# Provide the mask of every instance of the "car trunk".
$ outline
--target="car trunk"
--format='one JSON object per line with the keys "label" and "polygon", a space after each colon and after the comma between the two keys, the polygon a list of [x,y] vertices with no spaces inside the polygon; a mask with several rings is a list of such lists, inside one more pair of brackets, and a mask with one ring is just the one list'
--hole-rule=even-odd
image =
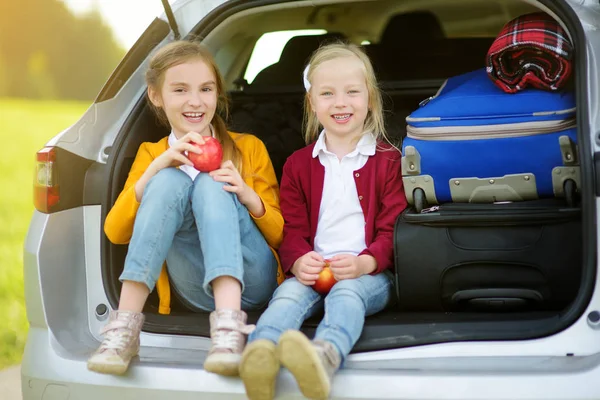
{"label": "car trunk", "polygon": [[[583,166],[589,158],[582,149],[590,140],[580,127],[579,138],[583,179],[582,194],[582,224],[581,263],[575,267],[581,268],[582,283],[579,292],[568,306],[552,309],[500,312],[453,311],[425,312],[406,310],[393,306],[378,314],[367,318],[362,336],[355,347],[355,352],[455,341],[528,339],[548,335],[567,327],[581,314],[591,295],[591,284],[594,271],[593,257],[588,249],[595,243],[593,222],[592,188],[588,186],[591,168]],[[493,37],[451,39],[438,46],[427,46],[415,39],[415,46],[408,52],[390,52],[375,45],[366,44],[365,49],[374,62],[384,94],[386,126],[393,141],[398,145],[405,135],[405,117],[419,106],[421,101],[435,94],[445,78],[480,68]],[[302,135],[302,111],[304,92],[298,76],[287,76],[295,69],[287,67],[277,70],[276,65],[260,73],[252,84],[240,83],[229,93],[232,101],[229,124],[230,130],[255,134],[265,143],[279,179],[285,159],[294,151],[304,146]],[[156,141],[168,134],[167,130],[159,125],[146,103],[145,99],[141,99],[114,144],[113,158],[109,159],[111,175],[109,195],[102,211],[103,219],[122,188],[140,143],[144,141]],[[188,311],[173,294],[171,315],[159,315],[157,295],[152,293],[144,311],[147,316],[144,331],[158,333],[209,336],[208,314],[199,314]],[[103,239],[103,270],[106,291],[113,307],[116,307],[120,285],[118,277],[123,267],[127,246],[114,245]],[[575,88],[585,87],[585,51],[578,49],[576,64]],[[567,23],[574,20],[572,12],[560,3],[540,2],[551,8]],[[302,329],[309,334],[313,333],[321,317],[317,316],[306,321]],[[570,29],[577,49],[581,33],[574,24]],[[579,126],[584,128],[585,109],[578,111]],[[249,322],[255,323],[261,312],[249,312]],[[523,3],[523,11],[530,10],[531,6]],[[199,34],[204,25],[199,24],[197,28]]]}

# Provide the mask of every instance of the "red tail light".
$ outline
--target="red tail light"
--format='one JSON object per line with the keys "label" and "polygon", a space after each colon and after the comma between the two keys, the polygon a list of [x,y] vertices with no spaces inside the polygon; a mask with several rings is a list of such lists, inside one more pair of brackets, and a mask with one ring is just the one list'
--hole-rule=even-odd
{"label": "red tail light", "polygon": [[52,147],[45,147],[36,153],[36,162],[34,182],[34,204],[36,209],[44,213],[48,213],[53,207],[57,205],[60,199],[57,175],[57,168],[55,167],[56,157],[56,150]]}

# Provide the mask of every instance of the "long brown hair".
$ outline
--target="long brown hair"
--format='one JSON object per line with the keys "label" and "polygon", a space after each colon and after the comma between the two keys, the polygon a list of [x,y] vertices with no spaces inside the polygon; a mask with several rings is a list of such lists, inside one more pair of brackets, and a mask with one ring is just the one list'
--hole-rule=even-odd
{"label": "long brown hair", "polygon": [[[211,122],[216,137],[220,142],[223,148],[223,160],[231,160],[241,174],[241,167],[242,155],[234,141],[228,133],[225,121],[228,117],[229,103],[226,93],[224,80],[210,51],[198,42],[179,40],[166,45],[158,50],[151,58],[145,77],[148,87],[159,93],[164,81],[164,77],[167,70],[178,65],[195,60],[202,60],[211,70],[215,77],[217,93],[217,109]],[[170,128],[169,122],[163,109],[154,105],[152,101],[148,101],[151,107],[161,122]]]}
{"label": "long brown hair", "polygon": [[[368,56],[356,45],[350,43],[336,42],[321,47],[313,53],[308,64],[308,72],[307,79],[311,83],[314,72],[318,66],[325,62],[342,57],[355,57],[359,59],[363,65],[368,95],[368,111],[364,127],[364,133],[370,132],[379,140],[384,140],[390,142],[385,131],[383,112],[383,104],[381,92],[378,86],[373,67]],[[304,131],[306,144],[310,144],[318,138],[319,132],[320,124],[312,108],[310,101],[310,89],[305,93],[304,106]]]}

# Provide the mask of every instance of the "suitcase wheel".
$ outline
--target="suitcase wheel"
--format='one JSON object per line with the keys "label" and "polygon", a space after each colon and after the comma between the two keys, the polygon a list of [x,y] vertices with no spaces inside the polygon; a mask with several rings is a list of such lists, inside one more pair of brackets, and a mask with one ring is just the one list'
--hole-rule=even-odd
{"label": "suitcase wheel", "polygon": [[420,213],[422,210],[428,207],[428,204],[426,199],[425,192],[420,188],[416,188],[413,192],[413,203],[416,211]]}
{"label": "suitcase wheel", "polygon": [[576,193],[577,187],[575,182],[571,179],[566,179],[568,180],[565,180],[563,189],[564,189],[565,198],[566,202],[569,207],[573,207],[575,206],[576,198]]}

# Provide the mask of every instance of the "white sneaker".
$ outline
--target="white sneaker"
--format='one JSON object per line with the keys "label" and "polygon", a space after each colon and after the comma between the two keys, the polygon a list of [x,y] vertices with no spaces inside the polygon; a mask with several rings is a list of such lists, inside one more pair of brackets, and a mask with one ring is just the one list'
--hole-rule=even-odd
{"label": "white sneaker", "polygon": [[92,355],[88,360],[87,365],[89,370],[101,373],[121,375],[125,373],[132,358],[138,354],[140,345],[139,336],[145,318],[143,314],[127,311],[111,311],[109,315],[109,320],[107,324],[100,333],[104,338],[100,346]]}
{"label": "white sneaker", "polygon": [[204,370],[226,376],[238,376],[241,355],[246,343],[246,338],[254,329],[255,325],[246,325],[247,317],[246,313],[238,310],[224,309],[220,309],[210,313],[210,319],[211,347],[204,363]]}

